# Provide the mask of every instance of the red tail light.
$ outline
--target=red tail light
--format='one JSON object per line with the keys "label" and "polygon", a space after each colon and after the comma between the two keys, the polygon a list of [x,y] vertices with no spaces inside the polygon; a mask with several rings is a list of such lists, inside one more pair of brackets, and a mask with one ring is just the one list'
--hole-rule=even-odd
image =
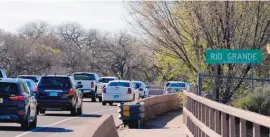
{"label": "red tail light", "polygon": [[94,88],[94,82],[91,82],[91,88]]}
{"label": "red tail light", "polygon": [[128,88],[128,90],[127,94],[131,94],[132,93],[131,88]]}
{"label": "red tail light", "polygon": [[103,93],[106,93],[106,89],[105,86],[102,90]]}
{"label": "red tail light", "polygon": [[9,97],[11,101],[24,101],[25,99],[25,97],[23,96],[11,96],[13,97]]}
{"label": "red tail light", "polygon": [[37,94],[38,90],[38,88],[37,85],[34,89],[34,93],[35,91]]}
{"label": "red tail light", "polygon": [[76,91],[72,88],[70,88],[69,93],[68,95],[71,96],[73,96],[75,92]]}

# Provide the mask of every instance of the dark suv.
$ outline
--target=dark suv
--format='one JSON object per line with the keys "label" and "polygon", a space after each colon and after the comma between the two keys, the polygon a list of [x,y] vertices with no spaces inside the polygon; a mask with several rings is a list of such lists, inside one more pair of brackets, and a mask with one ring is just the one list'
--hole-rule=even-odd
{"label": "dark suv", "polygon": [[75,85],[73,77],[68,76],[56,75],[45,75],[47,76],[42,76],[40,81],[35,89],[37,96],[39,112],[42,114],[45,114],[45,111],[71,111],[71,115],[73,115],[73,116],[82,114],[82,98],[83,94],[81,92],[78,88],[82,88],[82,85]]}
{"label": "dark suv", "polygon": [[20,123],[22,128],[25,130],[27,130],[31,128],[35,128],[37,124],[37,112],[36,110],[37,102],[35,98],[32,90],[31,92],[27,85],[23,80],[15,78],[3,78],[1,79],[0,80],[0,122],[9,122]]}

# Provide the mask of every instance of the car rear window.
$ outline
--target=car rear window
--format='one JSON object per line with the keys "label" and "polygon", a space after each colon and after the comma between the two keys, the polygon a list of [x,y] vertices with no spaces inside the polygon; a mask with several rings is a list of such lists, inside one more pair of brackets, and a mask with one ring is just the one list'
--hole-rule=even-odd
{"label": "car rear window", "polygon": [[19,76],[18,78],[27,79],[34,80],[32,81],[37,82],[38,81],[36,77],[30,76]]}
{"label": "car rear window", "polygon": [[105,83],[107,83],[114,80],[114,78],[102,78],[101,77],[100,82]]}
{"label": "car rear window", "polygon": [[168,86],[171,87],[186,87],[185,83],[172,83]]}
{"label": "car rear window", "polygon": [[42,77],[38,85],[38,87],[53,88],[71,88],[72,86],[71,87],[71,82],[69,78],[67,77]]}
{"label": "car rear window", "polygon": [[74,74],[74,79],[77,80],[95,80],[95,75],[93,74]]}
{"label": "car rear window", "polygon": [[137,82],[133,82],[133,84],[134,84],[136,89],[140,88],[141,87],[141,83]]}
{"label": "car rear window", "polygon": [[168,87],[170,84],[171,83],[166,83],[166,87]]}
{"label": "car rear window", "polygon": [[130,83],[126,82],[110,82],[108,86],[113,86],[126,87],[130,87]]}
{"label": "car rear window", "polygon": [[0,95],[4,95],[2,94],[9,95],[13,94],[17,95],[19,93],[18,86],[16,83],[10,83],[4,82],[0,82]]}

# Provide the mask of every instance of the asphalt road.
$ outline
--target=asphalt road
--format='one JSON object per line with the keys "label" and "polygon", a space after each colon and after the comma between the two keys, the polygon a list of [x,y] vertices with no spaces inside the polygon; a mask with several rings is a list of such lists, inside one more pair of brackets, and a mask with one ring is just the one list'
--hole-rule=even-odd
{"label": "asphalt road", "polygon": [[117,107],[115,102],[115,106],[102,106],[100,102],[91,102],[90,100],[86,99],[83,103],[83,114],[80,116],[74,117],[70,116],[70,112],[61,111],[57,112],[47,112],[46,110],[46,115],[39,115],[38,118],[38,123],[37,128],[33,129],[30,131],[22,131],[19,124],[7,123],[0,123],[0,136],[3,137],[63,137],[61,136],[69,137],[73,137],[82,135],[85,131],[90,129],[91,128],[91,124],[94,124],[95,120],[102,116],[104,114],[111,114],[116,115],[117,113]]}

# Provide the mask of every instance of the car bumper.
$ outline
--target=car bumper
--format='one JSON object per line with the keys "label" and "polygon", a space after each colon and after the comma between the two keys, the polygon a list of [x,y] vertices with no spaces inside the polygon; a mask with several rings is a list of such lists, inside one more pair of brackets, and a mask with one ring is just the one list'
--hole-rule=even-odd
{"label": "car bumper", "polygon": [[54,101],[38,101],[38,107],[41,109],[50,110],[54,111],[52,110],[70,110],[73,106],[73,105],[72,101],[60,101],[62,102]]}
{"label": "car bumper", "polygon": [[104,94],[103,92],[102,96],[102,100],[108,102],[130,102],[134,100],[134,94],[125,95],[117,94],[119,95],[113,94]]}
{"label": "car bumper", "polygon": [[24,116],[14,115],[0,115],[0,123],[19,123],[23,117]]}

